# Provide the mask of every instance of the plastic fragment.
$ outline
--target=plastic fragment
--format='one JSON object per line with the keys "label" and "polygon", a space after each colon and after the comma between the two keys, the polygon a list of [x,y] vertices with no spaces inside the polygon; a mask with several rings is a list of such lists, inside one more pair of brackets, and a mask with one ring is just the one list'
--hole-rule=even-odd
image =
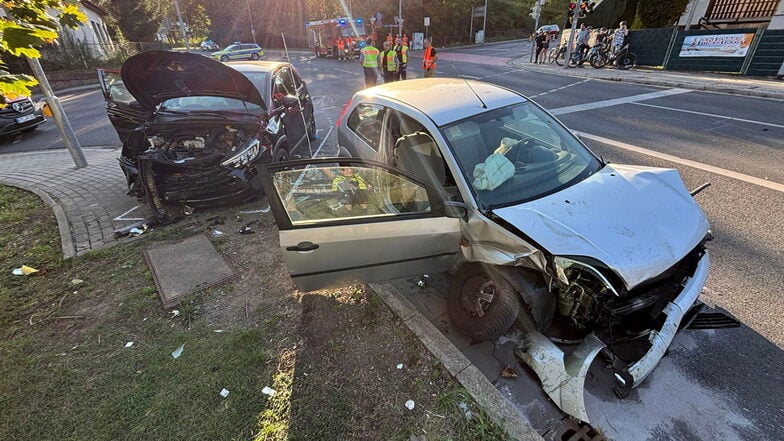
{"label": "plastic fragment", "polygon": [[125,343],[125,348],[131,348],[134,344],[134,342],[132,341]]}
{"label": "plastic fragment", "polygon": [[500,375],[504,378],[514,378],[518,377],[518,375],[514,368],[510,366],[507,366],[507,367],[503,369]]}
{"label": "plastic fragment", "polygon": [[255,232],[250,226],[246,225],[242,227],[241,227],[238,232],[241,234],[255,234]]}
{"label": "plastic fragment", "polygon": [[467,403],[463,402],[459,402],[457,406],[458,408],[462,410],[467,420],[471,421],[473,417],[473,413],[470,409]]}
{"label": "plastic fragment", "polygon": [[35,268],[26,265],[22,265],[21,267],[13,269],[12,272],[13,275],[22,276],[22,275],[26,276],[40,271]]}
{"label": "plastic fragment", "polygon": [[129,231],[129,235],[133,237],[138,236],[146,232],[148,228],[146,223],[140,226],[141,227],[131,228]]}
{"label": "plastic fragment", "polygon": [[409,400],[405,402],[405,406],[407,409],[412,410],[415,408],[415,403],[413,400]]}
{"label": "plastic fragment", "polygon": [[218,333],[221,333],[226,332],[222,329],[217,329],[212,332]]}
{"label": "plastic fragment", "polygon": [[184,344],[183,344],[171,353],[172,357],[175,359],[179,358],[182,354],[184,350]]}
{"label": "plastic fragment", "polygon": [[396,368],[399,370],[403,369],[404,365],[403,363],[400,363],[396,365]]}
{"label": "plastic fragment", "polygon": [[222,388],[220,392],[219,391],[220,396],[224,398],[228,397],[228,396],[230,392],[228,389]]}
{"label": "plastic fragment", "polygon": [[173,310],[169,312],[172,314],[172,318],[177,317],[180,313],[180,311],[176,309]]}
{"label": "plastic fragment", "polygon": [[270,211],[270,207],[268,203],[267,205],[255,210],[244,210],[238,212],[241,214],[252,214],[267,213]]}
{"label": "plastic fragment", "polygon": [[76,278],[75,278],[71,280],[71,286],[74,287],[78,286],[84,283],[84,281],[80,279]]}
{"label": "plastic fragment", "polygon": [[222,231],[215,229],[217,230],[212,230],[212,237],[216,238],[224,236],[224,234]]}
{"label": "plastic fragment", "polygon": [[183,211],[185,215],[189,215],[193,214],[194,210],[194,208],[190,206],[186,205],[183,206]]}
{"label": "plastic fragment", "polygon": [[418,287],[423,288],[429,285],[429,276],[428,274],[424,274],[418,279],[416,283]]}
{"label": "plastic fragment", "polygon": [[262,393],[269,396],[273,396],[276,394],[276,390],[271,388],[267,386],[266,386],[262,389]]}

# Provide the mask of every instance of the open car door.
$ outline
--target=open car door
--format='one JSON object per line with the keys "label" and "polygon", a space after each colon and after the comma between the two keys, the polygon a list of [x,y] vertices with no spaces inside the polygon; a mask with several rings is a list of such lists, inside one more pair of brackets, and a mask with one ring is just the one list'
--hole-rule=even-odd
{"label": "open car door", "polygon": [[149,120],[152,115],[152,109],[147,109],[140,105],[137,101],[126,88],[121,77],[120,71],[109,69],[98,69],[98,74],[104,97],[107,104],[106,108],[108,116],[118,135],[124,147],[128,144],[128,140],[134,134],[134,130],[141,124]]}
{"label": "open car door", "polygon": [[302,292],[355,281],[372,282],[449,269],[455,263],[459,250],[461,216],[465,216],[465,207],[458,203],[448,201],[448,195],[404,172],[379,163],[352,158],[329,158],[268,164],[260,169],[263,186],[280,231],[280,243],[286,265],[295,284]]}

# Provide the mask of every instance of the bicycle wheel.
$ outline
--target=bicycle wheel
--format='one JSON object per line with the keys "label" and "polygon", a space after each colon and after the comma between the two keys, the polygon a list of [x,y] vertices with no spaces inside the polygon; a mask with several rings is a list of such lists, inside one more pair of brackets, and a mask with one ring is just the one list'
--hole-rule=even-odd
{"label": "bicycle wheel", "polygon": [[571,54],[568,64],[568,68],[572,68],[576,67],[579,63],[580,58],[579,54]]}
{"label": "bicycle wheel", "polygon": [[559,49],[555,58],[555,63],[559,66],[564,66],[565,49]]}
{"label": "bicycle wheel", "polygon": [[551,48],[548,52],[547,62],[551,63],[555,62],[556,59],[558,54],[558,49],[556,48]]}
{"label": "bicycle wheel", "polygon": [[608,60],[604,53],[599,52],[594,54],[590,57],[589,62],[591,66],[597,69],[603,68],[607,64]]}
{"label": "bicycle wheel", "polygon": [[636,65],[637,59],[636,54],[628,51],[625,55],[618,59],[618,68],[622,70],[627,70]]}

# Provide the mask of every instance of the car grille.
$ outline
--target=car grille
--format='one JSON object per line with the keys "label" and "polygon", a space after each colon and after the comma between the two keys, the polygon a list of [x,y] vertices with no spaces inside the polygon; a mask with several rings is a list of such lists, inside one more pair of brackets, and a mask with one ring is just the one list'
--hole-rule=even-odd
{"label": "car grille", "polygon": [[33,108],[33,103],[28,99],[8,103],[6,107],[0,109],[0,114],[7,115],[19,114],[22,115],[30,112]]}

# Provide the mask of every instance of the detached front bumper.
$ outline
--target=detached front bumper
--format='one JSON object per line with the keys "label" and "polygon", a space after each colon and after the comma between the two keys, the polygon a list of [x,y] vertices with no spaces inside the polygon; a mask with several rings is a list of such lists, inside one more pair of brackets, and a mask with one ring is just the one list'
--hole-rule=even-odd
{"label": "detached front bumper", "polygon": [[649,341],[652,347],[639,360],[623,369],[616,372],[615,377],[620,386],[625,389],[631,389],[639,386],[654,369],[662,359],[679,329],[683,319],[696,302],[708,278],[710,263],[709,253],[705,251],[697,266],[696,270],[692,277],[687,280],[682,291],[673,301],[668,303],[662,311],[667,317],[660,329],[651,331],[649,335]]}

